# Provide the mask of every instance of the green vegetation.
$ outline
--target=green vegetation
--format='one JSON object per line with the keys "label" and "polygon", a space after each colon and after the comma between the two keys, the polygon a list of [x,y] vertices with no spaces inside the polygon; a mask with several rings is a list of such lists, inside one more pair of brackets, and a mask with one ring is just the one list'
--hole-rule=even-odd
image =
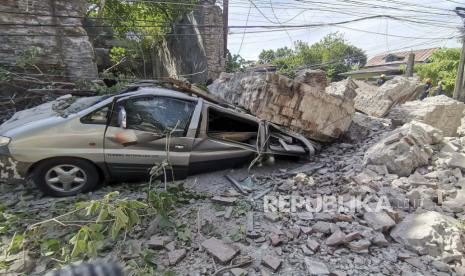
{"label": "green vegetation", "polygon": [[[99,199],[80,201],[88,196],[82,195],[77,198],[75,204],[69,201],[53,203],[47,211],[40,209],[21,209],[22,202],[30,199],[29,195],[22,198],[15,204],[15,208],[0,205],[0,233],[4,238],[0,243],[0,269],[7,269],[14,261],[23,256],[30,256],[48,263],[47,268],[57,268],[69,263],[79,260],[86,260],[104,256],[111,251],[115,253],[123,266],[131,267],[132,275],[154,275],[155,271],[159,272],[154,262],[157,252],[150,249],[145,249],[139,252],[132,249],[134,239],[139,239],[144,234],[152,220],[158,219],[158,229],[166,235],[170,235],[182,244],[190,244],[193,234],[190,224],[181,221],[182,217],[178,217],[175,207],[196,199],[205,200],[209,195],[197,194],[187,190],[180,183],[169,187],[167,191],[158,191],[150,188],[146,189],[147,197],[140,199],[125,198],[118,192],[111,192]],[[141,189],[132,185],[122,189]]]}
{"label": "green vegetation", "polygon": [[441,78],[443,82],[443,88],[450,97],[453,92],[455,85],[456,76],[461,53],[459,48],[454,48],[444,49],[441,49],[434,52],[430,59],[430,62],[426,64],[415,65],[415,71],[422,79],[431,78],[435,86]]}
{"label": "green vegetation", "polygon": [[228,50],[227,56],[226,69],[225,71],[229,73],[236,72],[241,72],[245,70],[245,68],[246,68],[253,64],[253,61],[248,61],[238,54],[231,54]]}
{"label": "green vegetation", "polygon": [[113,47],[110,54],[110,58],[114,65],[105,71],[110,71],[115,74],[113,77],[123,78],[119,74],[123,74],[127,78],[146,78],[149,74],[150,69],[149,65],[156,54],[156,49],[163,40],[165,35],[172,31],[173,24],[179,21],[183,15],[190,11],[199,0],[190,0],[182,1],[182,5],[177,1],[139,1],[111,0],[88,0],[88,8],[87,17],[97,26],[105,26],[105,35],[104,37],[107,41],[113,37],[119,40],[119,47]]}
{"label": "green vegetation", "polygon": [[334,80],[338,80],[338,74],[352,70],[362,66],[366,63],[367,57],[363,50],[352,45],[345,40],[342,34],[338,33],[331,33],[315,44],[310,45],[305,42],[299,41],[295,43],[295,49],[290,49],[286,47],[275,50],[264,50],[259,56],[259,63],[265,64],[270,63],[276,65],[279,73],[287,74],[292,77],[299,68],[306,68],[321,69],[326,71],[328,76]]}
{"label": "green vegetation", "polygon": [[191,10],[193,6],[199,0],[190,0],[182,1],[183,5],[179,5],[176,1],[169,3],[169,1],[160,2],[142,1],[106,0],[88,0],[90,7],[88,11],[88,16],[91,17],[103,18],[108,25],[111,26],[116,36],[121,38],[140,42],[145,46],[152,47],[164,37],[162,36],[171,31],[171,24],[179,20],[182,15]]}

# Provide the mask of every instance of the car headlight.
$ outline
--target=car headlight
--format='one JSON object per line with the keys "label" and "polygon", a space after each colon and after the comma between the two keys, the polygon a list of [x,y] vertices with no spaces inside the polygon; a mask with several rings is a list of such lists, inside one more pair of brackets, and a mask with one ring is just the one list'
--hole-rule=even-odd
{"label": "car headlight", "polygon": [[12,138],[1,136],[0,137],[0,146],[6,146],[10,143],[11,139]]}

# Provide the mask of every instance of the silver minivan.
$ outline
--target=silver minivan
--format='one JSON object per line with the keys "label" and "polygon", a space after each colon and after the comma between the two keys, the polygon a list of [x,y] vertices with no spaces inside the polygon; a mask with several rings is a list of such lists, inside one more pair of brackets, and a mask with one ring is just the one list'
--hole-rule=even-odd
{"label": "silver minivan", "polygon": [[[282,155],[308,157],[314,153],[314,145],[301,135],[289,132],[281,127],[236,110],[213,103],[198,97],[168,89],[156,87],[136,87],[116,95],[81,98],[67,97],[27,110],[16,113],[12,118],[0,126],[0,152],[3,168],[13,169],[14,173],[32,180],[44,193],[54,196],[69,196],[94,189],[102,182],[117,181],[129,181],[147,179],[151,168],[167,159],[167,146],[169,150],[169,160],[174,178],[182,178],[188,175],[222,168],[247,164],[259,153],[263,155]],[[7,161],[13,165],[7,166]]]}

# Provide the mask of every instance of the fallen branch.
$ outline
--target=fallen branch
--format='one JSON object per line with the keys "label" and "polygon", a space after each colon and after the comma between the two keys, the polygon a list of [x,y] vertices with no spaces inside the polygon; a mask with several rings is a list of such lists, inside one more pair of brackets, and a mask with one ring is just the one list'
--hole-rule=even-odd
{"label": "fallen branch", "polygon": [[65,95],[70,94],[74,96],[84,97],[87,96],[95,96],[98,94],[94,91],[88,90],[82,90],[62,89],[29,89],[25,92],[37,93],[44,94],[52,94],[61,96]]}

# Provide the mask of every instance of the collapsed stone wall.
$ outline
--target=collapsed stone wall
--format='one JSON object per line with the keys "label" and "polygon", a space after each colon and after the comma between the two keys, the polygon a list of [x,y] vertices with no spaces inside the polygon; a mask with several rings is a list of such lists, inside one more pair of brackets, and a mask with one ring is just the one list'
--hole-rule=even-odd
{"label": "collapsed stone wall", "polygon": [[282,125],[316,140],[323,141],[330,141],[338,138],[349,129],[353,117],[355,113],[354,104],[355,91],[356,85],[350,80],[334,83],[326,88],[326,78],[311,78],[315,81],[319,79],[325,83],[310,85],[290,79],[284,76],[272,73],[245,72],[232,74],[224,73],[209,87],[209,92],[231,104],[242,107],[261,119]]}
{"label": "collapsed stone wall", "polygon": [[[38,66],[44,73],[57,74],[62,72],[66,79],[71,81],[81,79],[93,79],[97,77],[97,70],[94,60],[94,51],[86,32],[82,26],[82,19],[86,11],[86,1],[82,0],[67,1],[63,0],[29,1],[11,0],[2,0],[2,13],[0,13],[0,24],[16,24],[0,26],[0,66],[15,67],[18,58],[25,52],[34,48],[37,49]],[[31,24],[41,26],[27,26]]]}
{"label": "collapsed stone wall", "polygon": [[385,117],[395,105],[400,104],[412,99],[416,95],[418,94],[419,89],[421,89],[421,85],[418,80],[414,78],[398,77],[388,81],[380,87],[375,87],[362,82],[357,82],[358,87],[357,96],[355,99],[355,106],[356,110],[368,115],[376,117]]}

